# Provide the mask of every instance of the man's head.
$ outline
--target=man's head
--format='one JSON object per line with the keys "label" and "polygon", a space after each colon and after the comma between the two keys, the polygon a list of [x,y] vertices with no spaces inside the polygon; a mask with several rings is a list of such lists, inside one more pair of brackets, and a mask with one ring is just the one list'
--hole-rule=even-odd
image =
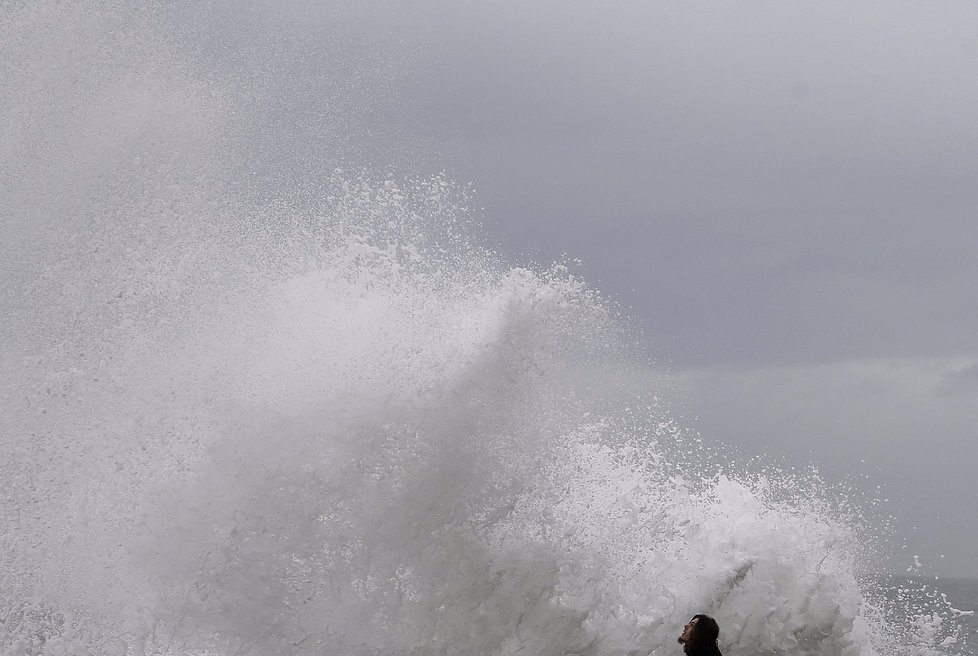
{"label": "man's head", "polygon": [[712,617],[702,614],[697,614],[684,626],[684,630],[678,640],[684,647],[684,652],[694,654],[710,647],[715,647],[719,632],[718,624]]}

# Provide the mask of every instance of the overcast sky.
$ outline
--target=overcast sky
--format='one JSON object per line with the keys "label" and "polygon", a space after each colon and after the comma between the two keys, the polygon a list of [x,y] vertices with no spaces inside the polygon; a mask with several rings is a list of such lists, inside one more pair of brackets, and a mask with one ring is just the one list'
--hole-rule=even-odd
{"label": "overcast sky", "polygon": [[817,463],[831,480],[866,475],[881,486],[909,539],[904,565],[918,552],[929,572],[978,577],[976,512],[978,457],[978,5],[970,2],[585,2],[487,3],[449,3],[400,17],[421,35],[393,122],[438,153],[451,176],[476,188],[490,238],[508,255],[547,262],[564,254],[581,259],[586,278],[617,301],[645,329],[654,359],[673,370],[685,415],[705,437],[800,464]]}
{"label": "overcast sky", "polygon": [[[260,115],[287,117],[292,141],[274,145],[285,162],[316,161],[324,150],[355,157],[370,151],[381,161],[422,173],[440,170],[477,191],[489,241],[516,261],[580,258],[582,274],[643,327],[656,365],[672,370],[682,416],[706,438],[801,465],[817,464],[831,481],[855,477],[881,489],[909,542],[894,569],[920,554],[927,572],[978,577],[978,483],[978,52],[978,4],[961,0],[662,2],[623,0],[611,2],[426,0],[420,3],[293,0],[293,5],[217,2],[187,11],[203,55],[236,70],[266,70],[269,109]],[[345,116],[341,139],[336,136],[336,115]]]}

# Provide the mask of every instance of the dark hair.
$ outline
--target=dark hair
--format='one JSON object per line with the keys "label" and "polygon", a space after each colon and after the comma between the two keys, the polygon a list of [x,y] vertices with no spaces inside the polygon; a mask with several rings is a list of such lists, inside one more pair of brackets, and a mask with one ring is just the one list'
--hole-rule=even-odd
{"label": "dark hair", "polygon": [[717,640],[719,633],[719,627],[715,619],[710,616],[703,614],[697,614],[692,617],[698,621],[693,628],[691,638],[684,649],[685,653],[692,655],[714,655],[719,656],[720,652],[717,645]]}

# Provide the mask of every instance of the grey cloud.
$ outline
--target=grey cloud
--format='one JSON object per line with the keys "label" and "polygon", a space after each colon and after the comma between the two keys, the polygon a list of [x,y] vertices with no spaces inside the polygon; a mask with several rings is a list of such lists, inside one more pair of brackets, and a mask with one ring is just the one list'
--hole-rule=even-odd
{"label": "grey cloud", "polygon": [[[615,2],[371,2],[305,0],[261,10],[226,1],[214,16],[188,15],[186,37],[211,44],[226,31],[238,40],[202,50],[218,54],[207,66],[234,68],[237,56],[269,62],[268,76],[241,82],[260,88],[252,126],[300,111],[296,125],[276,123],[258,159],[273,170],[276,162],[351,162],[445,171],[480,194],[489,240],[507,254],[546,262],[564,255],[581,258],[586,279],[615,298],[646,330],[654,359],[672,364],[689,390],[684,402],[705,438],[798,462],[818,462],[832,477],[865,472],[886,482],[897,514],[921,529],[913,538],[923,555],[949,551],[943,571],[976,575],[967,545],[976,543],[975,526],[936,519],[944,509],[974,495],[976,372],[971,364],[978,356],[978,219],[978,129],[978,4],[963,2],[928,4],[904,0],[802,3],[753,0],[735,3]],[[309,81],[303,97],[275,95],[281,75]],[[249,39],[249,34],[270,28],[293,45],[277,49],[275,39]],[[283,169],[276,179],[294,185],[295,171]],[[355,52],[354,62],[331,56],[336,51]]]}
{"label": "grey cloud", "polygon": [[614,296],[647,331],[653,357],[672,365],[689,391],[683,402],[704,437],[795,463],[818,463],[828,476],[883,484],[913,550],[942,573],[976,575],[971,552],[976,526],[942,519],[943,510],[974,496],[976,372],[965,365],[978,357],[978,220],[978,129],[978,5],[832,1],[806,5],[778,2],[704,3],[450,3],[428,17],[428,59],[408,86],[412,110],[400,116],[401,128],[437,145],[452,176],[474,184],[486,209],[487,230],[506,252],[544,261],[566,254],[581,258],[587,279]]}
{"label": "grey cloud", "polygon": [[936,393],[941,396],[959,396],[967,394],[978,394],[978,361],[973,363],[955,368],[945,374],[935,387]]}
{"label": "grey cloud", "polygon": [[804,9],[766,3],[705,8],[625,3],[612,10],[585,5],[571,10],[546,3],[512,14],[485,8],[448,10],[430,30],[435,77],[420,76],[415,99],[421,111],[409,127],[441,141],[451,172],[479,189],[491,234],[509,251],[547,260],[565,253],[583,256],[588,276],[630,308],[656,338],[659,356],[677,363],[818,361],[873,356],[946,356],[974,352],[978,309],[972,302],[978,277],[978,221],[972,220],[978,197],[971,172],[978,170],[978,136],[971,119],[978,109],[977,53],[967,45],[978,37],[975,9],[957,4],[958,18],[920,6],[845,5],[835,2]]}

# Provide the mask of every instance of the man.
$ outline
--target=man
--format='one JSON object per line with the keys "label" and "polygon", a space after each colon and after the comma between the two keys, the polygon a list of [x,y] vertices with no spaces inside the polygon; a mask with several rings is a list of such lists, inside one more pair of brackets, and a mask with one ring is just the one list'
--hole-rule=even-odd
{"label": "man", "polygon": [[678,638],[678,642],[683,645],[684,653],[690,656],[722,656],[717,644],[719,629],[717,622],[710,616],[702,614],[696,614],[684,628],[682,635]]}

